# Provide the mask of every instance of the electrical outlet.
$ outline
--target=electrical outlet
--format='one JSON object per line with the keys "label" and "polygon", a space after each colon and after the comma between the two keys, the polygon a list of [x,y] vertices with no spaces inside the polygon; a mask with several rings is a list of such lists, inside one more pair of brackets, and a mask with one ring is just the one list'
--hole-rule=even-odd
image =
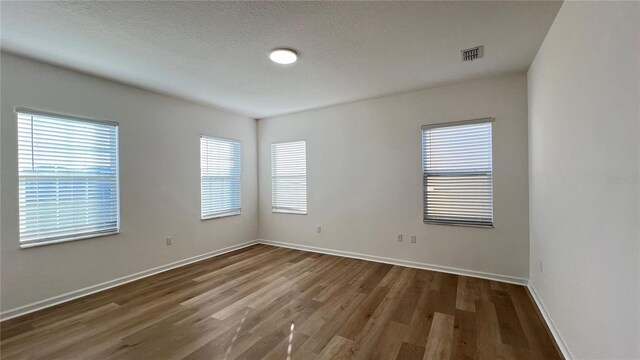
{"label": "electrical outlet", "polygon": [[321,226],[317,226],[317,233],[321,233],[322,231],[322,227]]}
{"label": "electrical outlet", "polygon": [[166,245],[172,245],[172,237],[167,237],[166,240]]}
{"label": "electrical outlet", "polygon": [[403,234],[399,233],[397,235],[397,240],[398,242],[402,242],[403,240]]}
{"label": "electrical outlet", "polygon": [[415,243],[417,242],[417,238],[416,235],[411,235],[411,243]]}
{"label": "electrical outlet", "polygon": [[541,274],[543,271],[543,261],[539,261],[539,266]]}

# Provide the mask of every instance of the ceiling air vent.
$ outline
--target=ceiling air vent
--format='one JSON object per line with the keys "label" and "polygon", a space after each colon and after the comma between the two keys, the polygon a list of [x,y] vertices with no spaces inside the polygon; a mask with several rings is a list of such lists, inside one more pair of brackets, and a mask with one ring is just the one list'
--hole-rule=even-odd
{"label": "ceiling air vent", "polygon": [[483,46],[479,46],[477,47],[476,47],[464,50],[461,51],[463,61],[472,61],[476,59],[482,58],[484,54],[484,48]]}

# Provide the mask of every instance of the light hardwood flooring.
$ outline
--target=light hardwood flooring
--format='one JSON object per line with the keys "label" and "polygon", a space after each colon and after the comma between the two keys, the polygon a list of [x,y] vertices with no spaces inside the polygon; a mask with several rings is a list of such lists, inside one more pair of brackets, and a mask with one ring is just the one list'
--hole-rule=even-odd
{"label": "light hardwood flooring", "polygon": [[1,359],[278,359],[282,360],[355,359],[559,359],[559,354],[525,287],[480,279],[262,245],[257,245],[169,271],[51,308],[6,321],[1,324]]}

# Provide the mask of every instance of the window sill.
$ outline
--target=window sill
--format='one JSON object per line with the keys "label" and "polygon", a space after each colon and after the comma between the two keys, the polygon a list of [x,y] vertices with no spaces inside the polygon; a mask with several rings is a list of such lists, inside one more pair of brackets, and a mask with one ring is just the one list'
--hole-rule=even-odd
{"label": "window sill", "polygon": [[241,214],[241,212],[236,212],[238,213],[227,213],[216,215],[215,215],[204,217],[201,218],[201,221],[223,218],[242,215]]}
{"label": "window sill", "polygon": [[20,249],[26,249],[30,248],[50,245],[63,243],[94,238],[103,237],[120,234],[119,230],[115,231],[101,233],[98,233],[80,236],[67,238],[58,239],[50,240],[34,243],[20,244]]}
{"label": "window sill", "polygon": [[277,214],[283,214],[302,215],[307,215],[307,213],[306,211],[302,212],[303,211],[287,210],[280,210],[272,209],[272,213]]}
{"label": "window sill", "polygon": [[480,228],[489,229],[493,229],[495,225],[491,224],[477,224],[465,223],[449,222],[445,221],[429,220],[423,220],[424,224],[443,225],[455,226],[468,227]]}

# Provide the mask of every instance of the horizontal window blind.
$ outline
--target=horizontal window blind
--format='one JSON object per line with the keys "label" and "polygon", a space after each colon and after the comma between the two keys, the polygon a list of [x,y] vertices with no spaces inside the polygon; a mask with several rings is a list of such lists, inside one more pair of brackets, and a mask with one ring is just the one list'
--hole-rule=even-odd
{"label": "horizontal window blind", "polygon": [[492,122],[488,119],[443,126],[424,126],[422,143],[424,198],[424,222],[430,222],[464,225],[493,226],[492,147]]}
{"label": "horizontal window blind", "polygon": [[202,136],[200,141],[201,159],[201,218],[204,219],[241,214],[241,147],[240,142],[231,140]]}
{"label": "horizontal window blind", "polygon": [[294,141],[296,142],[276,143],[272,144],[272,211],[277,212],[281,212],[303,214],[307,214],[307,205],[306,158],[306,141]]}
{"label": "horizontal window blind", "polygon": [[118,123],[89,121],[18,110],[19,195],[20,242],[22,247],[35,246],[41,244],[119,232],[118,133]]}

